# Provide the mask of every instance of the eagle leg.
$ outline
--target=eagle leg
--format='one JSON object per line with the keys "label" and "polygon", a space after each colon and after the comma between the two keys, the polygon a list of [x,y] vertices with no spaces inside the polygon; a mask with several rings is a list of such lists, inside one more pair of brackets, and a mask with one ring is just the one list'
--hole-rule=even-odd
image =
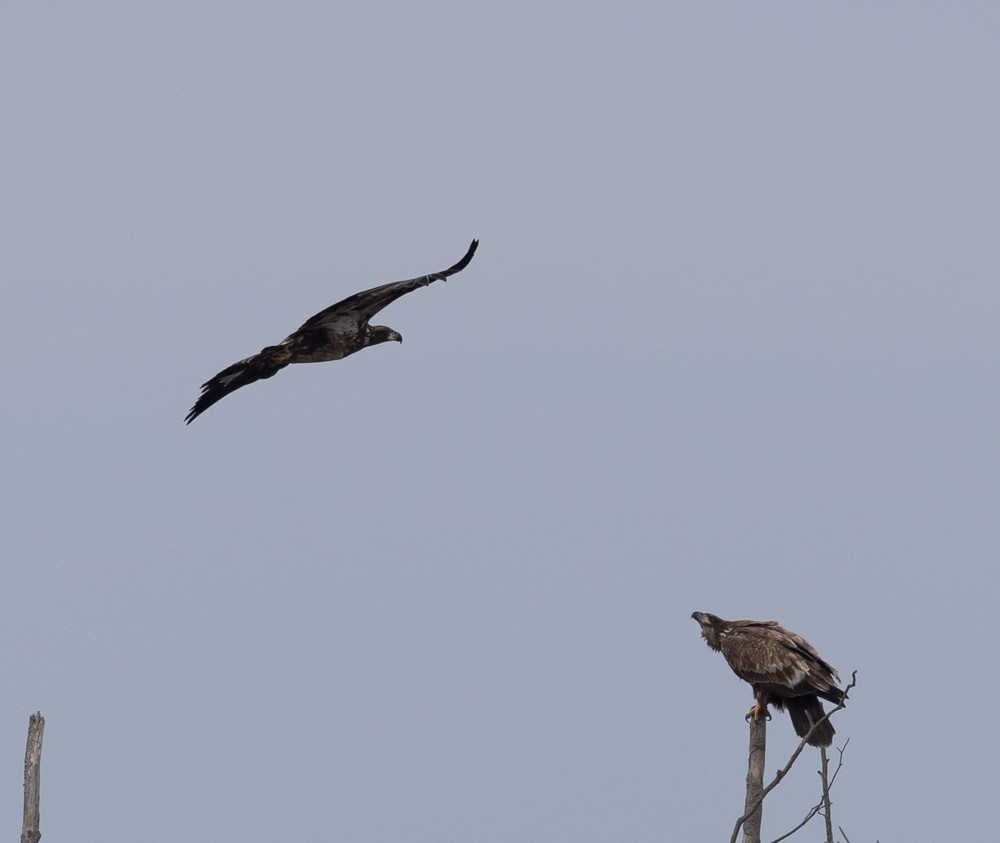
{"label": "eagle leg", "polygon": [[745,715],[745,720],[750,722],[751,718],[758,720],[762,718],[771,719],[766,700],[761,700],[755,696],[755,703]]}

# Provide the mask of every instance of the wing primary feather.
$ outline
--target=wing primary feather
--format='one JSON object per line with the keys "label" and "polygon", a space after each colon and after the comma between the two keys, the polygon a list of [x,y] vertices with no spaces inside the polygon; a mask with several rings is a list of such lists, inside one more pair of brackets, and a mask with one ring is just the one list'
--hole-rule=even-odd
{"label": "wing primary feather", "polygon": [[444,279],[458,273],[468,266],[476,252],[479,243],[478,239],[473,239],[466,254],[461,260],[445,271],[439,273]]}
{"label": "wing primary feather", "polygon": [[268,346],[257,354],[235,363],[218,373],[201,387],[202,392],[184,420],[188,425],[203,412],[230,393],[253,382],[271,377],[290,363],[290,354],[284,346]]}

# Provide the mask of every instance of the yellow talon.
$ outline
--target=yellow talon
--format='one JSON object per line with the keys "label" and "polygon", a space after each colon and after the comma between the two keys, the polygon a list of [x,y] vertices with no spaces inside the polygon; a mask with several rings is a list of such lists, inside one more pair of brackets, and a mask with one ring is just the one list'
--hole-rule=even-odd
{"label": "yellow talon", "polygon": [[766,706],[762,706],[756,702],[746,714],[744,719],[748,722],[751,718],[758,720],[763,717],[770,721],[771,716]]}

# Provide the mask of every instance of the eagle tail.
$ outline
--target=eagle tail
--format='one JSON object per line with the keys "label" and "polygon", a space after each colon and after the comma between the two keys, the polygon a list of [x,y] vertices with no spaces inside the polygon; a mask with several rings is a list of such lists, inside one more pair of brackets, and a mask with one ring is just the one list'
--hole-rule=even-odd
{"label": "eagle tail", "polygon": [[840,705],[848,698],[846,693],[841,689],[834,686],[831,686],[827,691],[818,692],[818,695],[829,702],[835,705]]}
{"label": "eagle tail", "polygon": [[[795,733],[801,738],[806,736],[815,723],[819,722],[826,714],[817,696],[813,695],[807,695],[782,699],[783,706],[777,706],[787,708]],[[835,730],[831,722],[827,720],[820,725],[812,734],[807,742],[811,745],[817,747],[828,747],[832,744]]]}

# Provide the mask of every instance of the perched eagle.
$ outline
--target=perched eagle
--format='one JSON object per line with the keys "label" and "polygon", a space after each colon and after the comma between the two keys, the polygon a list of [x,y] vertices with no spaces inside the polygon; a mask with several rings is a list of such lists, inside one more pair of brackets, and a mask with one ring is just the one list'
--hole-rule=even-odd
{"label": "perched eagle", "polygon": [[[796,734],[802,738],[825,714],[819,697],[838,705],[845,699],[845,693],[835,685],[840,676],[837,671],[820,658],[815,648],[799,635],[783,628],[775,621],[738,620],[729,622],[709,613],[695,612],[691,616],[700,624],[702,635],[711,649],[722,652],[731,669],[742,679],[752,685],[755,704],[746,715],[746,719],[768,717],[767,707],[770,703],[780,710],[787,708]],[[831,746],[835,730],[828,719],[813,732],[807,743],[819,747]]]}
{"label": "perched eagle", "polygon": [[279,344],[266,347],[261,351],[226,368],[202,385],[202,393],[184,420],[189,424],[209,407],[230,393],[250,383],[271,377],[288,364],[338,360],[369,346],[389,341],[402,342],[402,335],[388,327],[368,325],[370,318],[401,296],[439,280],[444,280],[464,269],[473,259],[479,240],[473,240],[465,256],[457,263],[446,270],[407,280],[389,283],[351,296],[317,313]]}

